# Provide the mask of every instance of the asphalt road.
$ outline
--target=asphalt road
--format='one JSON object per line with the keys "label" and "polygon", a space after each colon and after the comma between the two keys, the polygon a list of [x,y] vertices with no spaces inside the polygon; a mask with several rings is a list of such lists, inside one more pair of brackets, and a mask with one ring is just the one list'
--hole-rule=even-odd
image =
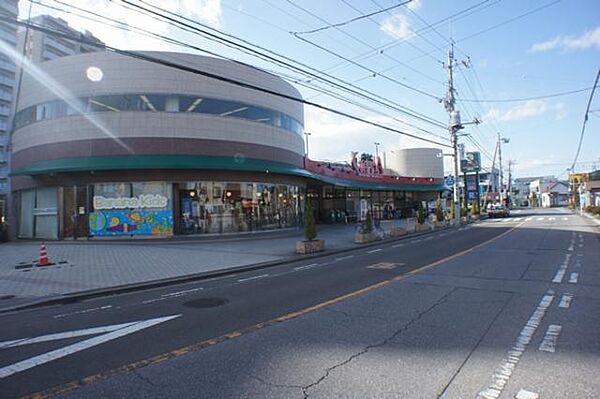
{"label": "asphalt road", "polygon": [[36,394],[86,398],[127,397],[259,398],[270,397],[385,397],[452,398],[485,397],[596,398],[600,396],[600,243],[597,226],[578,216],[561,210],[524,210],[508,219],[493,220],[335,255],[181,285],[51,307],[0,315],[0,398]]}

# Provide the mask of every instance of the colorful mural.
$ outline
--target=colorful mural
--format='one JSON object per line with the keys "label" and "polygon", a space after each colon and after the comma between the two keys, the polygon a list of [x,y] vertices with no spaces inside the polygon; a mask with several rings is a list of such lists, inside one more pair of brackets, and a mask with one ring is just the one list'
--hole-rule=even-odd
{"label": "colorful mural", "polygon": [[162,210],[158,211],[144,210],[129,210],[115,211],[112,210],[108,211],[97,211],[90,214],[89,219],[90,235],[95,236],[143,235],[173,235],[173,219],[172,210]]}

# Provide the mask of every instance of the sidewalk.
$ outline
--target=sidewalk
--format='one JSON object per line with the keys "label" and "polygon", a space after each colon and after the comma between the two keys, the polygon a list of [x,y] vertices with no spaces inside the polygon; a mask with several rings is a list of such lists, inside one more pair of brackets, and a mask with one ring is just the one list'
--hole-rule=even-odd
{"label": "sidewalk", "polygon": [[[196,275],[236,268],[289,261],[307,257],[294,254],[296,241],[303,239],[302,230],[270,234],[232,238],[160,241],[156,240],[134,241],[74,241],[46,242],[50,261],[57,264],[53,266],[18,269],[14,267],[23,262],[30,263],[39,256],[39,242],[15,242],[0,245],[0,311],[92,291],[111,291],[126,287],[130,288],[151,283],[188,278]],[[318,225],[319,238],[325,240],[327,250],[321,254],[325,255],[358,247],[353,241],[356,225]],[[404,221],[382,221],[381,227],[387,235],[392,226],[400,226]]]}

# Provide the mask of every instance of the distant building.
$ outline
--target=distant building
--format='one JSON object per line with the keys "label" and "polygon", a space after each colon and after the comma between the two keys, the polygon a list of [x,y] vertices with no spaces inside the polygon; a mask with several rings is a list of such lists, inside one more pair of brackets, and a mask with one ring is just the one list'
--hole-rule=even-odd
{"label": "distant building", "polygon": [[597,170],[587,174],[587,177],[583,183],[581,189],[581,203],[583,207],[590,206],[600,206],[600,170]]}
{"label": "distant building", "polygon": [[[0,51],[0,221],[4,217],[5,213],[6,196],[8,191],[8,159],[7,152],[12,104],[15,91],[16,79],[16,67],[12,59]],[[15,49],[17,40],[17,30],[16,26],[0,20],[0,40],[3,44]],[[18,0],[2,0],[0,3],[0,13],[16,19],[18,15]]]}
{"label": "distant building", "polygon": [[531,206],[535,206],[531,203],[530,198],[531,193],[530,190],[530,186],[531,182],[538,180],[543,181],[551,181],[555,179],[553,176],[539,176],[535,177],[516,178],[512,183],[511,190],[512,203],[516,206],[524,207]]}
{"label": "distant building", "polygon": [[66,35],[76,38],[76,40],[71,40],[44,32],[30,29],[27,35],[27,43],[24,44],[26,33],[25,28],[20,28],[18,34],[18,48],[22,50],[25,44],[25,52],[28,59],[35,63],[39,63],[71,55],[101,51],[104,43],[87,30],[83,33],[70,27],[68,23],[60,18],[56,18],[48,15],[42,15],[31,19],[32,24],[60,32]]}
{"label": "distant building", "polygon": [[560,181],[555,178],[541,178],[531,182],[529,186],[530,195],[529,198],[532,206],[549,207],[556,207],[567,206],[569,202],[569,186],[568,182]]}

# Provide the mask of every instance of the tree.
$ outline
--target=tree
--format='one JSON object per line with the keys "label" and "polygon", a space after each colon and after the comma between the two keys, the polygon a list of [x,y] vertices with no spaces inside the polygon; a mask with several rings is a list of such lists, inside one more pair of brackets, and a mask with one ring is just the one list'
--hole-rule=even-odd
{"label": "tree", "polygon": [[317,236],[317,233],[315,223],[312,206],[312,200],[307,197],[306,199],[305,210],[304,219],[305,217],[304,235],[307,240],[310,241],[314,240]]}

